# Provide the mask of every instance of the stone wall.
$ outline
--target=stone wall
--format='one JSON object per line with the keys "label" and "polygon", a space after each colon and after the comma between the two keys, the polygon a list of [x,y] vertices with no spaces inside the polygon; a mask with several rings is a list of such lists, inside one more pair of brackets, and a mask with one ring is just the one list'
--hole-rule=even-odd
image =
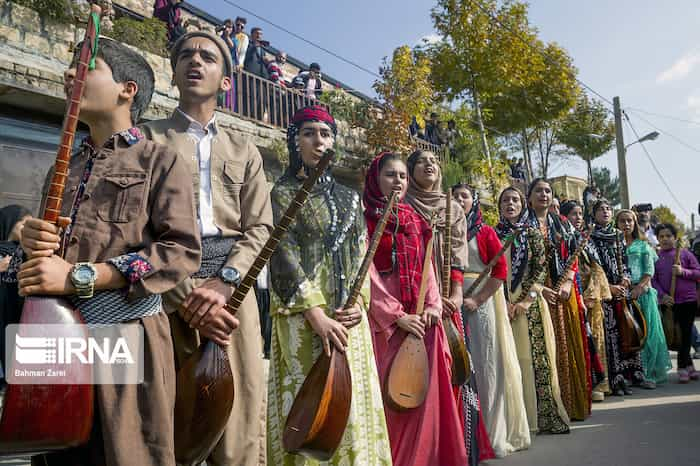
{"label": "stone wall", "polygon": [[[62,116],[64,97],[62,76],[71,59],[73,46],[82,38],[84,31],[72,25],[53,24],[43,19],[34,11],[6,0],[0,0],[0,105],[7,104],[31,110],[36,109]],[[217,117],[222,125],[249,135],[260,148],[273,173],[279,171],[279,162],[275,163],[274,147],[280,147],[285,138],[285,131],[219,111]],[[172,75],[169,60],[163,57],[135,49],[142,54],[153,68],[156,80],[156,87],[152,102],[144,117],[148,119],[164,118],[177,107],[178,91],[171,84]],[[366,158],[366,149],[362,132],[358,130],[351,130],[341,123],[338,145],[343,155],[339,160],[339,171],[349,178],[359,178],[361,174],[360,168]],[[124,0],[117,2],[131,8]],[[145,3],[132,0],[134,4]]]}

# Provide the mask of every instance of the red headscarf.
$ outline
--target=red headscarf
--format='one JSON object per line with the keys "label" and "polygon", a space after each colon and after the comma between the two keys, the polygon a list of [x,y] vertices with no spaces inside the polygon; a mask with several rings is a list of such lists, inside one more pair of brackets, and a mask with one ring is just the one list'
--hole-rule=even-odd
{"label": "red headscarf", "polygon": [[[395,263],[398,268],[401,294],[400,299],[406,313],[415,313],[419,292],[426,244],[433,233],[428,224],[414,211],[412,207],[401,199],[395,206],[392,214],[389,218],[374,258],[374,265],[380,273],[391,273],[395,267],[391,252],[395,251]],[[374,159],[368,171],[363,197],[368,232],[371,237],[386,206],[387,198],[381,192],[379,184],[379,169],[380,161],[391,153],[383,152]]]}

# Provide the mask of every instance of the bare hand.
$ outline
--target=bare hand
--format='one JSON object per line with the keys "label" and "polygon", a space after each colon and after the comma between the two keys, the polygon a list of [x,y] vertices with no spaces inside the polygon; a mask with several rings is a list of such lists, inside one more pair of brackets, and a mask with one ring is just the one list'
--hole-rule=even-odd
{"label": "bare hand", "polygon": [[25,253],[30,257],[50,257],[60,246],[61,238],[59,234],[60,228],[64,228],[70,223],[70,219],[65,217],[59,217],[59,223],[60,227],[37,218],[30,218],[25,222],[20,239],[20,244]]}
{"label": "bare hand", "polygon": [[426,308],[421,316],[426,326],[426,328],[431,327],[436,324],[441,317],[442,314],[441,309],[430,307]]}
{"label": "bare hand", "polygon": [[362,309],[357,302],[354,306],[348,309],[343,309],[341,308],[336,310],[336,320],[349,329],[357,325],[361,322],[363,313]]}
{"label": "bare hand", "polygon": [[681,265],[677,265],[675,263],[672,267],[672,273],[677,276],[681,276],[683,273],[683,269]]}
{"label": "bare hand", "polygon": [[675,303],[674,299],[670,296],[668,295],[664,295],[661,299],[661,304],[667,306],[673,306]]}
{"label": "bare hand", "polygon": [[396,322],[399,327],[405,331],[410,333],[419,338],[424,338],[425,334],[425,324],[421,317],[417,315],[413,314],[408,314],[398,319]]}
{"label": "bare hand", "polygon": [[480,306],[480,304],[476,299],[472,297],[468,297],[463,300],[463,307],[469,311],[472,312],[476,311]]}
{"label": "bare hand", "polygon": [[613,298],[618,298],[618,299],[624,296],[625,291],[625,287],[621,285],[610,285],[611,295],[612,293]]}
{"label": "bare hand", "polygon": [[239,327],[240,321],[232,314],[228,310],[226,306],[214,308],[204,315],[200,321],[197,329],[202,336],[212,341],[222,347],[227,346],[231,341],[231,335],[234,330]]}
{"label": "bare hand", "polygon": [[563,301],[568,301],[569,297],[570,297],[573,284],[574,283],[570,280],[566,280],[562,285],[559,291],[559,298]]}
{"label": "bare hand", "polygon": [[459,308],[455,302],[453,302],[451,298],[442,297],[442,317],[447,318],[451,317]]}
{"label": "bare hand", "polygon": [[325,354],[330,357],[331,353],[330,343],[332,342],[336,349],[341,352],[345,352],[348,340],[348,332],[345,326],[339,322],[327,316],[321,307],[314,307],[304,312],[305,317],[316,334],[321,337]]}
{"label": "bare hand", "polygon": [[556,305],[559,298],[559,295],[552,290],[552,289],[547,287],[543,287],[542,292],[542,294],[546,301],[551,305]]}
{"label": "bare hand", "polygon": [[0,260],[0,272],[6,272],[9,267],[10,261],[11,263],[12,256],[6,256],[1,259]]}
{"label": "bare hand", "polygon": [[54,255],[47,257],[34,257],[21,265],[18,277],[19,294],[22,296],[27,296],[39,294],[50,295],[65,295],[74,294],[76,291],[70,279],[70,274],[72,265],[59,256]]}
{"label": "bare hand", "polygon": [[633,300],[637,300],[644,292],[644,288],[638,285],[631,290],[631,297]]}
{"label": "bare hand", "polygon": [[182,304],[184,311],[182,316],[191,328],[199,328],[202,320],[208,313],[223,307],[228,301],[233,293],[233,287],[225,283],[218,278],[208,278],[201,286],[196,288],[191,291]]}

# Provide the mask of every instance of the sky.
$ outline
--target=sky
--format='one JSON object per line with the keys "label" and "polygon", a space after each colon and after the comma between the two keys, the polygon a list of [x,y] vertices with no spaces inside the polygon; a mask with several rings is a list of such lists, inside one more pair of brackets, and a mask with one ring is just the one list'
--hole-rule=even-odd
{"label": "sky", "polygon": [[[686,225],[690,225],[690,213],[696,213],[696,225],[700,225],[697,208],[700,197],[700,32],[700,3],[696,0],[676,0],[672,2],[656,2],[649,0],[531,0],[529,17],[531,24],[538,28],[541,40],[557,43],[568,51],[579,71],[579,79],[609,100],[618,95],[640,137],[656,129],[662,135],[644,145],[678,201],[674,199],[654,170],[640,143],[628,148],[627,163],[631,203],[667,204]],[[364,93],[373,96],[372,84],[376,77],[358,69],[270,25],[241,9],[245,9],[304,37],[367,69],[376,71],[385,56],[389,56],[397,46],[418,44],[422,38],[435,35],[429,13],[435,0],[378,0],[281,2],[277,0],[188,0],[193,4],[220,18],[247,16],[249,28],[262,25],[265,37],[274,46],[307,63],[320,62],[323,72]],[[550,176],[567,174],[585,178],[585,163],[576,158],[556,163]],[[606,166],[617,175],[617,154],[612,151],[594,162],[594,166]],[[627,145],[637,139],[628,125],[624,126],[624,140]]]}

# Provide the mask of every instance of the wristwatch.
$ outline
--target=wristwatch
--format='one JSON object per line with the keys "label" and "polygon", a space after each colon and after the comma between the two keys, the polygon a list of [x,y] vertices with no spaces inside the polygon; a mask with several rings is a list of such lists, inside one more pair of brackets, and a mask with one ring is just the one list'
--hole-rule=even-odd
{"label": "wristwatch", "polygon": [[76,295],[78,298],[85,299],[93,297],[95,283],[97,279],[97,269],[92,263],[86,262],[76,263],[72,268],[70,274],[70,279],[76,290]]}
{"label": "wristwatch", "polygon": [[218,273],[218,277],[225,283],[237,287],[239,286],[241,281],[241,277],[239,272],[236,268],[232,267],[223,267]]}

